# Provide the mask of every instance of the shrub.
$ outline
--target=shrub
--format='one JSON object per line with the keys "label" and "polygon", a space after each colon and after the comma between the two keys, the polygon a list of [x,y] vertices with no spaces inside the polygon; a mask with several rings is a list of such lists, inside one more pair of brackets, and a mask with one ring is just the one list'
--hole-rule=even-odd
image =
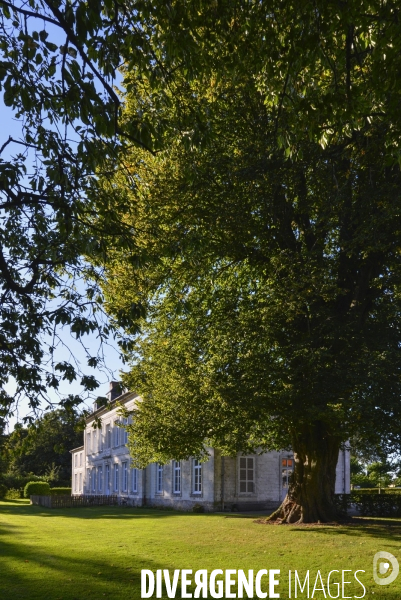
{"label": "shrub", "polygon": [[43,481],[32,481],[27,483],[24,489],[24,498],[28,498],[32,495],[50,495],[50,487],[48,483]]}
{"label": "shrub", "polygon": [[72,488],[70,487],[56,487],[50,489],[50,495],[71,495],[72,491]]}
{"label": "shrub", "polygon": [[5,495],[5,499],[8,500],[14,500],[23,498],[24,489],[11,488],[9,489],[8,489]]}

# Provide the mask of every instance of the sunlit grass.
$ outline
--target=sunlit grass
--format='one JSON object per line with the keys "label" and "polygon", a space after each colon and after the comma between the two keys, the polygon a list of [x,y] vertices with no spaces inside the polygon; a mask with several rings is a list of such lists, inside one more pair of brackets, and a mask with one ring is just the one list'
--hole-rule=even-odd
{"label": "sunlit grass", "polygon": [[[204,515],[142,509],[103,507],[75,509],[46,509],[28,504],[24,501],[0,502],[0,599],[5,600],[89,600],[94,599],[124,600],[140,598],[140,569],[193,569],[241,569],[245,570],[280,569],[280,598],[288,598],[288,569],[305,574],[309,568],[313,580],[319,568],[325,580],[329,571],[335,569],[366,570],[360,577],[367,589],[366,598],[386,598],[394,600],[401,597],[401,577],[388,587],[374,584],[372,574],[373,555],[380,550],[386,550],[401,560],[401,520],[377,520],[373,523],[361,520],[361,525],[304,527],[257,525],[252,517],[233,518],[229,515]],[[346,587],[349,596],[360,595],[364,592],[359,585]],[[315,592],[315,598],[324,598],[323,592]]]}

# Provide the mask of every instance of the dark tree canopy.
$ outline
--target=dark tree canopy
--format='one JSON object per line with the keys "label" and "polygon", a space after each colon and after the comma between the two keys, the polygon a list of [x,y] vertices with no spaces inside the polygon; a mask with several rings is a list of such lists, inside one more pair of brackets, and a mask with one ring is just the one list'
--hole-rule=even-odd
{"label": "dark tree canopy", "polygon": [[[131,204],[130,221],[136,234],[139,267],[128,266],[119,252],[109,266],[109,308],[121,316],[128,299],[143,304],[148,312],[130,356],[132,367],[125,383],[144,397],[131,428],[132,452],[139,466],[151,461],[202,455],[212,443],[228,453],[293,446],[296,458],[295,478],[288,499],[278,515],[290,521],[327,520],[337,515],[333,502],[336,463],[339,449],[350,437],[391,452],[400,448],[400,255],[399,251],[401,178],[396,137],[391,133],[400,126],[391,71],[398,68],[398,57],[392,54],[392,44],[400,38],[390,19],[382,31],[380,13],[368,16],[357,9],[346,17],[338,7],[319,5],[320,15],[305,2],[305,19],[291,20],[285,8],[271,16],[272,31],[281,34],[268,42],[276,45],[275,65],[295,47],[300,60],[288,61],[286,70],[268,72],[269,53],[257,63],[230,73],[216,57],[214,75],[188,84],[183,79],[180,108],[196,98],[195,112],[209,115],[202,147],[185,143],[186,134],[179,131],[167,149],[152,158],[137,150],[130,155],[130,170],[136,174],[135,186],[126,183],[122,174],[116,174],[117,197]],[[137,106],[135,97],[128,98],[127,119]],[[266,71],[262,86],[258,69],[264,59]],[[390,64],[381,44],[390,44]],[[266,24],[252,23],[260,34]],[[102,182],[108,194],[113,192],[108,182]]]}

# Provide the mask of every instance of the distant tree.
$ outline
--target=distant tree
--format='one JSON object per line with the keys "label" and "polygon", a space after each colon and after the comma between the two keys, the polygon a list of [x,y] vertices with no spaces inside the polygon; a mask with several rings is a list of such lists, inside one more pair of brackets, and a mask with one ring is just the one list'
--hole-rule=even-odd
{"label": "distant tree", "polygon": [[394,481],[394,475],[397,470],[397,465],[391,463],[386,459],[379,461],[368,462],[363,464],[355,457],[351,457],[351,484],[358,487],[364,488],[387,487]]}
{"label": "distant tree", "polygon": [[53,477],[63,481],[71,480],[71,457],[70,450],[83,444],[83,435],[80,429],[81,420],[79,415],[74,411],[58,410],[46,412],[43,416],[27,427],[17,425],[12,433],[8,436],[7,445],[8,469],[12,474],[24,476],[31,473],[39,476],[50,475],[53,471]]}

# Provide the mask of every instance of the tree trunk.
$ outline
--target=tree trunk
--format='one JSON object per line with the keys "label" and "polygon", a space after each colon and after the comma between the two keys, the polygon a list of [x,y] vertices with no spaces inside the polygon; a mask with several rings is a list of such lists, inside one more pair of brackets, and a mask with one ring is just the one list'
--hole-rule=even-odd
{"label": "tree trunk", "polygon": [[285,523],[306,523],[335,521],[341,517],[334,501],[336,468],[341,441],[336,435],[332,434],[324,423],[317,422],[292,435],[292,446],[294,453],[294,471],[290,482],[288,494],[279,508],[268,519],[275,520]]}

